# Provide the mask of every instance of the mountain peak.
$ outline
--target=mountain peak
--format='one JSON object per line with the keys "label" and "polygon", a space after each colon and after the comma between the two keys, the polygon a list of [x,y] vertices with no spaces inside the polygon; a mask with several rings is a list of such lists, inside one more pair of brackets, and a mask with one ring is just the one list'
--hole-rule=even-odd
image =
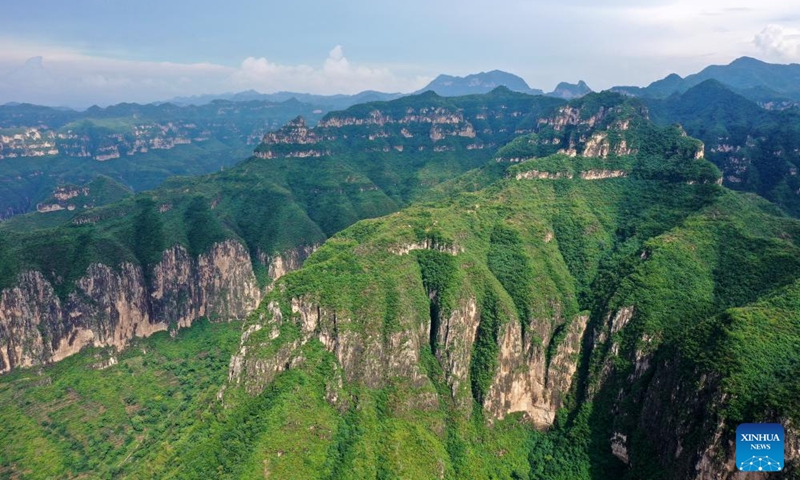
{"label": "mountain peak", "polygon": [[512,91],[533,94],[543,94],[540,90],[531,89],[522,77],[496,69],[490,71],[467,75],[463,77],[441,74],[425,87],[417,92],[434,91],[442,96],[456,96],[487,93],[502,85]]}
{"label": "mountain peak", "polygon": [[665,98],[675,93],[681,93],[710,79],[716,80],[729,89],[754,101],[761,102],[795,100],[800,100],[800,65],[794,64],[771,64],[755,58],[744,56],[736,59],[727,65],[710,65],[699,72],[682,78],[678,75],[672,74],[651,84],[642,91],[645,96],[656,98]]}
{"label": "mountain peak", "polygon": [[560,98],[568,100],[579,98],[588,94],[593,91],[582,79],[576,84],[571,84],[567,82],[562,82],[557,85],[554,91],[547,94],[549,96]]}
{"label": "mountain peak", "polygon": [[733,66],[759,66],[768,65],[767,63],[752,57],[744,56],[739,58],[738,58],[733,61],[728,65]]}

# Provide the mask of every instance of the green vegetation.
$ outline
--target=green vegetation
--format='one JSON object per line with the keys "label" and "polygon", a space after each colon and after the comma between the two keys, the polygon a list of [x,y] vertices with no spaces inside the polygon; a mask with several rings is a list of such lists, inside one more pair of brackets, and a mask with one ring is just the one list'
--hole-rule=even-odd
{"label": "green vegetation", "polygon": [[[90,350],[40,370],[22,370],[0,377],[0,478],[71,478],[89,475],[93,478],[112,478],[117,477],[152,478],[169,466],[165,461],[172,451],[195,432],[204,432],[219,408],[215,403],[216,394],[226,377],[229,359],[239,341],[240,324],[211,324],[202,320],[173,339],[165,332],[137,342],[121,354],[111,351]],[[118,364],[99,370],[112,356],[118,360]]]}
{"label": "green vegetation", "polygon": [[[6,228],[0,236],[1,280],[26,265],[69,280],[91,260],[118,257],[149,265],[162,245],[181,243],[196,255],[221,238],[239,238],[254,254],[327,240],[299,270],[282,277],[242,327],[248,332],[240,345],[238,326],[204,324],[175,341],[160,333],[120,355],[120,363],[100,373],[80,366],[97,361],[88,351],[36,373],[23,369],[1,379],[0,472],[25,477],[92,475],[125,478],[517,478],[521,479],[688,478],[696,475],[697,452],[704,452],[719,428],[720,438],[710,461],[723,461],[736,424],[742,421],[800,422],[797,379],[800,369],[800,224],[755,195],[736,193],[716,184],[720,172],[708,161],[696,157],[699,143],[674,126],[656,127],[641,118],[641,104],[603,93],[577,101],[583,120],[606,111],[608,124],[629,118],[631,128],[605,134],[626,136],[631,155],[588,158],[548,155],[536,146],[555,129],[516,140],[505,149],[525,161],[511,165],[465,149],[465,139],[453,139],[453,151],[409,154],[407,163],[390,167],[395,154],[341,152],[370,141],[350,135],[348,142],[327,145],[342,150],[321,158],[251,159],[228,171],[199,179],[170,181],[157,191],[90,212],[97,222],[54,229],[32,249],[15,246],[36,239]],[[509,393],[512,374],[539,375],[548,395],[564,402],[542,403],[556,418],[549,431],[536,431],[529,416],[512,411],[493,392]],[[87,423],[85,414],[59,414],[53,400],[71,397],[73,390],[80,398],[71,404],[104,411],[97,423]],[[568,344],[580,354],[560,355],[580,312],[590,315],[586,333]],[[455,100],[424,95],[389,104],[389,113],[426,101],[434,108]],[[610,440],[626,436],[630,465],[612,454]],[[589,180],[579,175],[590,170],[622,170],[625,175]],[[570,387],[557,385],[559,369],[577,368]],[[592,132],[583,124],[561,132],[567,141]],[[489,163],[433,190],[434,185],[482,161]],[[517,179],[518,174],[534,171],[572,175]],[[460,108],[484,108],[485,99],[468,97]],[[426,199],[395,213],[355,223],[357,219],[389,213],[418,198]],[[348,112],[369,115],[376,103]],[[227,380],[229,354],[240,353],[231,364],[232,380]],[[764,381],[780,386],[770,391],[757,387]],[[500,90],[502,103],[517,98]]]}
{"label": "green vegetation", "polygon": [[[434,151],[428,123],[410,124],[415,136],[407,139],[399,134],[400,124],[392,124],[399,131],[393,136],[408,141],[408,150],[383,152],[386,139],[369,140],[361,126],[343,127],[338,140],[330,141],[321,146],[334,152],[326,157],[264,159],[252,157],[225,171],[200,177],[171,179],[155,190],[102,207],[76,211],[73,218],[57,217],[71,222],[55,227],[48,216],[62,213],[24,215],[0,226],[0,234],[13,248],[0,253],[0,289],[12,285],[18,273],[27,269],[39,270],[64,293],[72,290],[74,279],[80,278],[90,263],[98,262],[114,266],[133,259],[145,266],[157,260],[154,251],[141,252],[159,245],[164,249],[180,243],[196,256],[216,241],[230,237],[241,241],[249,250],[262,285],[267,282],[264,266],[259,261],[260,254],[273,254],[304,245],[314,245],[359,220],[388,214],[424,195],[438,184],[485,163],[493,154],[493,149],[467,149],[468,145],[479,143],[504,143],[512,138],[514,129],[559,104],[560,100],[534,97],[499,90],[491,95],[446,99],[430,94],[403,98],[395,101],[360,105],[327,117],[365,115],[380,107],[388,115],[404,116],[408,108],[434,113],[436,108],[448,108],[471,117],[475,127],[492,131],[477,138],[451,137],[439,143],[450,142],[442,151]],[[137,222],[156,223],[153,215],[160,217],[163,225],[163,239],[149,234],[149,225],[142,225],[144,232],[134,226]],[[527,117],[520,119],[509,115],[496,118],[489,115],[500,106],[528,112]],[[158,212],[147,218],[137,218],[138,203],[153,201]],[[88,253],[78,256],[68,253],[80,236]],[[144,235],[145,246],[139,245],[133,235]],[[280,145],[287,148],[306,148],[302,146]],[[485,120],[476,119],[479,114],[487,115]]]}
{"label": "green vegetation", "polygon": [[[201,175],[230,167],[251,154],[253,148],[248,144],[298,115],[303,115],[314,123],[321,115],[319,107],[292,100],[279,103],[261,101],[239,102],[219,101],[200,106],[193,106],[121,104],[102,109],[94,107],[84,112],[54,109],[24,104],[0,106],[0,135],[11,136],[35,127],[41,136],[40,140],[28,139],[27,146],[48,143],[59,151],[59,155],[34,156],[18,143],[6,144],[2,149],[0,165],[0,219],[36,210],[37,204],[47,201],[56,187],[66,185],[88,185],[99,176],[108,177],[136,192],[157,188],[168,177],[179,175]],[[97,161],[110,153],[118,153],[120,157]],[[53,149],[40,147],[31,149],[45,153]],[[110,202],[94,202],[95,206]]]}
{"label": "green vegetation", "polygon": [[800,142],[800,115],[796,108],[778,111],[764,109],[752,101],[733,92],[715,80],[708,80],[683,93],[664,100],[652,100],[648,101],[654,120],[663,124],[679,122],[690,135],[705,142],[706,157],[723,171],[726,186],[733,189],[754,192],[775,203],[794,216],[800,216],[800,176],[796,175],[800,167]]}

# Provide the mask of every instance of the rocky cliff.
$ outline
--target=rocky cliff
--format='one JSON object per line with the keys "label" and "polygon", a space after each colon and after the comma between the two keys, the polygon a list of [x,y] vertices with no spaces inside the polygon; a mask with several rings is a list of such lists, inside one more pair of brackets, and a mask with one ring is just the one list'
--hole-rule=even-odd
{"label": "rocky cliff", "polygon": [[[268,298],[244,331],[238,353],[230,361],[229,382],[234,386],[242,386],[251,395],[258,395],[283,371],[304,366],[308,345],[317,342],[335,357],[338,368],[325,389],[331,393],[327,399],[337,408],[346,409],[348,400],[343,386],[361,385],[374,389],[386,388],[398,381],[412,392],[408,400],[408,407],[433,412],[451,401],[465,416],[471,415],[474,394],[471,384],[477,363],[475,345],[479,324],[491,315],[473,294],[455,300],[455,307],[448,313],[440,308],[434,292],[430,314],[424,309],[397,311],[393,331],[387,332],[380,319],[393,312],[376,312],[365,315],[334,307],[320,297],[320,292],[310,292],[306,295],[286,297],[287,286],[279,282],[276,293]],[[538,428],[550,427],[570,388],[577,365],[580,342],[586,327],[587,316],[576,316],[567,326],[561,318],[529,319],[525,334],[519,321],[512,317],[499,329],[497,369],[482,402],[489,419],[500,420],[512,413],[520,412]],[[444,249],[430,241],[389,248],[390,255],[397,257],[402,269],[416,264],[416,257],[408,252],[426,251],[449,256],[465,255],[463,248]],[[423,357],[426,348],[432,352],[441,367],[449,398],[436,397]],[[554,329],[561,324],[566,335],[553,342]]]}
{"label": "rocky cliff", "polygon": [[[662,130],[645,126],[641,114],[626,123],[619,106],[597,108],[592,114],[565,108],[541,122],[543,129],[586,137],[579,156],[566,151],[544,158],[531,157],[508,167],[504,179],[483,192],[461,196],[442,205],[412,208],[375,221],[360,223],[329,240],[304,268],[282,279],[249,321],[229,368],[229,383],[220,396],[231,409],[242,396],[269,397],[292,372],[315,371],[323,377],[326,407],[347,416],[348,425],[368,421],[371,394],[381,399],[379,417],[432,432],[431,444],[452,446],[453,426],[477,419],[501,430],[511,421],[544,431],[568,432],[560,450],[538,445],[531,451],[545,459],[569,455],[563,466],[572,464],[577,447],[592,457],[585,461],[605,477],[659,478],[659,472],[670,471],[668,478],[739,479],[732,463],[734,426],[745,421],[777,421],[787,430],[786,479],[797,473],[797,433],[791,398],[795,383],[777,396],[759,396],[757,382],[766,377],[791,383],[783,353],[769,354],[770,343],[754,344],[755,332],[790,349],[798,337],[797,323],[785,317],[800,296],[780,288],[797,280],[796,223],[783,217],[763,217],[759,206],[714,185],[719,173],[701,155],[703,145],[673,126]],[[594,127],[606,128],[606,139],[626,139],[646,154],[618,156],[604,147]],[[458,471],[461,452],[439,457],[433,448],[427,460]],[[541,474],[549,468],[531,460],[531,472]],[[765,253],[757,260],[743,253],[755,248]],[[764,311],[763,324],[753,321],[754,311]],[[773,290],[778,292],[772,300],[758,300]]]}
{"label": "rocky cliff", "polygon": [[182,145],[203,143],[213,139],[222,140],[236,139],[249,144],[256,143],[268,131],[276,128],[297,114],[302,113],[316,122],[323,112],[316,107],[295,101],[277,103],[261,100],[248,102],[219,101],[212,104],[199,106],[192,105],[178,106],[168,104],[154,105],[121,104],[103,108],[94,107],[82,112],[67,110],[55,112],[48,108],[25,105],[0,107],[0,159],[61,156],[86,158],[104,162],[160,150],[169,150]]}
{"label": "rocky cliff", "polygon": [[314,128],[308,126],[303,118],[297,118],[280,129],[264,136],[261,144],[256,150],[256,156],[265,159],[323,157],[346,153],[351,155],[356,152],[393,152],[407,155],[420,152],[445,152],[449,151],[495,149],[517,135],[532,132],[539,116],[562,103],[559,100],[514,93],[502,87],[482,97],[443,98],[431,92],[386,103],[373,103],[354,106],[344,111],[328,113]]}
{"label": "rocky cliff", "polygon": [[[238,241],[228,240],[216,244],[205,253],[193,258],[183,246],[175,246],[163,252],[160,262],[153,266],[150,277],[147,281],[140,266],[129,263],[113,266],[92,263],[75,285],[75,289],[64,298],[57,295],[52,285],[39,271],[28,271],[21,274],[17,285],[0,292],[0,373],[16,368],[56,362],[79,351],[86,346],[125,348],[133,338],[148,336],[155,332],[188,327],[201,316],[216,321],[243,319],[256,307],[263,293],[257,285],[250,255]],[[301,247],[281,255],[264,256],[262,260],[272,281],[299,266],[312,249],[308,247]]]}

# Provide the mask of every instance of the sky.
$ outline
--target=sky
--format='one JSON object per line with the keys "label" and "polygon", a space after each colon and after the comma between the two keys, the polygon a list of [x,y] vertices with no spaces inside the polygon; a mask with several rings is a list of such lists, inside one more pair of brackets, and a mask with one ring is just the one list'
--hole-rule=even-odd
{"label": "sky", "polygon": [[726,64],[744,55],[775,63],[800,63],[800,2],[775,0],[409,0],[388,2],[379,0],[227,1],[197,0],[4,0],[0,16],[0,103],[22,102],[83,108],[95,104],[162,101],[177,96],[256,90],[265,93],[284,91],[325,94],[367,91],[410,92],[421,88],[440,73],[461,75],[499,69],[522,76],[531,87],[550,91],[561,81],[585,80],[596,91],[619,85],[646,85],[673,72],[685,76],[712,64]]}

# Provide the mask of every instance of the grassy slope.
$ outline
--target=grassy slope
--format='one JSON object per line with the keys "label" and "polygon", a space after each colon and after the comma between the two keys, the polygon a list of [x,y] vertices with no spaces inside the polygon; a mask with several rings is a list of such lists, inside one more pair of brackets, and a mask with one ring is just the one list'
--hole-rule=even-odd
{"label": "grassy slope", "polygon": [[[253,398],[233,392],[228,410],[211,401],[225,377],[227,357],[239,338],[236,325],[207,325],[183,333],[187,341],[175,342],[162,335],[141,342],[148,354],[135,347],[121,356],[121,364],[99,373],[81,366],[95,361],[88,352],[46,369],[42,377],[25,370],[3,378],[4,434],[3,465],[10,471],[62,475],[68,472],[118,473],[129,478],[216,476],[245,479],[268,472],[279,478],[433,477],[440,473],[452,478],[590,478],[591,403],[562,418],[549,434],[534,432],[514,415],[489,428],[476,416],[468,420],[446,401],[432,411],[405,406],[416,395],[400,378],[377,390],[346,384],[346,393],[359,401],[341,413],[324,400],[325,383],[334,370],[334,359],[315,341],[304,347],[305,365],[282,374],[263,394]],[[615,285],[607,290],[612,305],[628,304],[634,296],[643,313],[631,323],[673,342],[686,337],[670,334],[695,318],[676,311],[674,321],[663,316],[665,305],[692,307],[706,297],[708,315],[757,300],[758,291],[741,300],[729,300],[739,284],[719,280],[725,269],[681,258],[724,247],[728,258],[743,255],[760,242],[767,241],[776,254],[749,258],[770,270],[794,257],[799,230],[796,222],[764,214],[758,201],[705,185],[666,184],[660,181],[629,178],[598,181],[564,180],[504,181],[482,192],[464,195],[436,208],[416,207],[380,220],[361,222],[334,237],[300,270],[282,281],[288,295],[317,294],[323,304],[379,321],[377,328],[391,329],[413,310],[427,316],[426,281],[478,292],[483,302],[491,291],[500,300],[507,322],[525,308],[535,308],[557,298],[568,314],[593,305],[607,280]],[[785,291],[773,290],[780,284],[791,284],[794,268],[790,265],[771,281],[737,276],[747,289],[762,284],[764,293],[779,291],[777,299],[730,312],[718,318],[733,318],[728,351],[754,348],[779,378],[797,360],[790,356],[773,360],[763,348],[738,341],[752,325],[740,321],[748,315],[779,331],[787,326],[775,320],[774,309],[794,311]],[[389,254],[386,247],[422,237],[464,246],[455,277],[425,278],[425,252],[404,256]],[[520,258],[496,245],[515,245],[514,236],[520,238],[529,270],[503,288],[504,261],[518,262]],[[439,364],[429,352],[422,354],[431,389],[447,397]],[[730,388],[743,388],[760,371],[728,365]],[[529,283],[531,298],[527,307],[509,285]],[[635,264],[627,274],[604,273],[609,261],[613,268]],[[699,285],[714,285],[714,274],[723,288],[715,294]],[[105,412],[97,421],[87,421],[87,410]],[[52,401],[62,396],[74,400],[64,407]],[[694,287],[675,289],[675,283],[689,280]],[[547,231],[555,232],[555,239],[545,243]],[[760,398],[742,404],[764,406]],[[648,261],[639,256],[643,248],[650,252]],[[98,454],[115,461],[97,463]],[[366,288],[385,295],[363,295]],[[738,262],[728,274],[743,270]],[[493,267],[485,260],[494,254]]]}

